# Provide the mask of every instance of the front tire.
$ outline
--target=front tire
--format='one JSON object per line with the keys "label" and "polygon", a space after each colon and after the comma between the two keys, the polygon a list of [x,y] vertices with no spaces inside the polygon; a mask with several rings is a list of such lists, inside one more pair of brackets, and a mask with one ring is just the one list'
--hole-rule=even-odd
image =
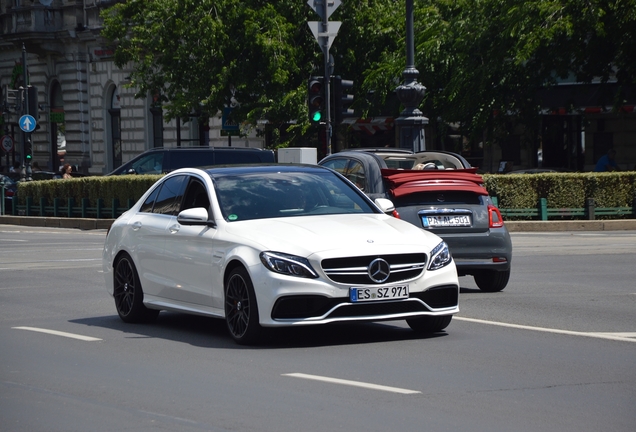
{"label": "front tire", "polygon": [[120,317],[124,322],[131,323],[145,322],[155,320],[160,311],[146,308],[143,303],[143,292],[137,271],[131,257],[126,254],[119,258],[114,265],[114,289],[113,293],[117,311]]}
{"label": "front tire", "polygon": [[480,289],[485,292],[498,292],[503,290],[507,286],[510,276],[510,270],[503,271],[489,270],[484,270],[474,275],[475,282]]}
{"label": "front tire", "polygon": [[253,344],[258,338],[261,332],[257,303],[252,282],[246,270],[242,267],[236,267],[228,276],[225,283],[225,312],[227,328],[230,334],[236,343],[243,345]]}
{"label": "front tire", "polygon": [[447,315],[445,316],[429,316],[407,319],[407,323],[411,328],[413,330],[418,333],[433,333],[438,332],[445,329],[450,323],[452,319],[452,315]]}

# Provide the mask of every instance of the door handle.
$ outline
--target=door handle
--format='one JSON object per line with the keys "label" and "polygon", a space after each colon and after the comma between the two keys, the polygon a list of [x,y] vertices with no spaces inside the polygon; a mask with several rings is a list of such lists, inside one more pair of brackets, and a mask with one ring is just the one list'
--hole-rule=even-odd
{"label": "door handle", "polygon": [[170,233],[174,234],[176,233],[180,230],[180,226],[179,224],[175,224],[169,227],[169,229]]}
{"label": "door handle", "polygon": [[133,223],[132,226],[133,231],[137,231],[142,227],[142,223],[139,221],[137,221]]}

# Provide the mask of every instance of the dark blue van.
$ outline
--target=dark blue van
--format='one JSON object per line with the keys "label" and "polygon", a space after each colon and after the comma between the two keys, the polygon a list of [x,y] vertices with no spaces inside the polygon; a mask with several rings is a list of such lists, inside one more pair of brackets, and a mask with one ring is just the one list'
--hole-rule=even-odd
{"label": "dark blue van", "polygon": [[134,174],[160,174],[170,172],[179,168],[234,164],[249,164],[272,163],[276,162],[274,151],[256,148],[224,147],[178,147],[176,148],[157,148],[146,151],[116,169],[108,175]]}

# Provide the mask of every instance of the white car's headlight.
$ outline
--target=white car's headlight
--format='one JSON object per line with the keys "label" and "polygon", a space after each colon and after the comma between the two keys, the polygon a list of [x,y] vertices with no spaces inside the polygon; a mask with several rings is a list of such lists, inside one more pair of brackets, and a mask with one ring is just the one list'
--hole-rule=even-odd
{"label": "white car's headlight", "polygon": [[445,242],[441,242],[431,251],[430,255],[430,259],[429,263],[427,267],[428,270],[436,270],[444,267],[452,261],[452,257],[449,250],[448,246]]}
{"label": "white car's headlight", "polygon": [[260,252],[260,259],[265,267],[274,272],[287,275],[308,278],[318,278],[318,274],[314,270],[307,259],[298,256],[277,252]]}

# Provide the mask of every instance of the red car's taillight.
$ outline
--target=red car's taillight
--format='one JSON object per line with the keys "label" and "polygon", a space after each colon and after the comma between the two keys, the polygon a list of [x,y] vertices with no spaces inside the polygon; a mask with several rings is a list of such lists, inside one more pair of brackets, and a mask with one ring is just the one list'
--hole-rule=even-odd
{"label": "red car's taillight", "polygon": [[391,213],[393,217],[398,218],[396,219],[400,219],[400,216],[397,210],[393,210],[393,212]]}
{"label": "red car's taillight", "polygon": [[489,228],[496,228],[503,227],[504,223],[503,219],[499,210],[496,206],[495,206],[491,204],[489,206],[488,204],[489,222]]}

